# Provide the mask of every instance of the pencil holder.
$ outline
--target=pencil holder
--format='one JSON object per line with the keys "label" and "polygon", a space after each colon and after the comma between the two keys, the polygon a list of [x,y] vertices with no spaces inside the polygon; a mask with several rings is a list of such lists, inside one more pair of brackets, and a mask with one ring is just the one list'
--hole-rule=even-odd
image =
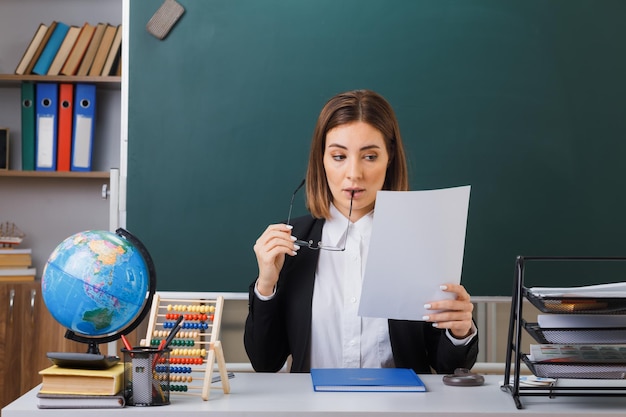
{"label": "pencil holder", "polygon": [[123,354],[125,367],[124,376],[124,392],[126,404],[130,406],[149,406],[166,405],[170,403],[170,385],[169,387],[170,373],[169,358],[171,349],[167,348],[161,349],[150,347],[135,347],[130,350],[124,348],[120,349]]}

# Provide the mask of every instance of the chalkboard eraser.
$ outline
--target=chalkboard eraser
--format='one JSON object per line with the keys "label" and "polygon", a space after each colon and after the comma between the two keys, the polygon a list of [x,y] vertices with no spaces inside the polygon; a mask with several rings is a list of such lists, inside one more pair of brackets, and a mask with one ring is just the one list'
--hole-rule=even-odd
{"label": "chalkboard eraser", "polygon": [[179,19],[183,14],[185,10],[176,0],[166,0],[159,8],[147,23],[146,28],[149,33],[161,40],[165,38]]}

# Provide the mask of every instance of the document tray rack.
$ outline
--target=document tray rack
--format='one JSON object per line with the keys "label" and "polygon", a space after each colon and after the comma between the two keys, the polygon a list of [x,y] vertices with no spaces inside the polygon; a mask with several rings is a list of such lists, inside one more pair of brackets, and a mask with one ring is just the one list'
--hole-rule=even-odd
{"label": "document tray rack", "polygon": [[[601,344],[621,344],[626,342],[626,328],[621,327],[599,328],[542,328],[536,323],[527,323],[522,316],[525,298],[541,312],[556,314],[626,314],[626,298],[601,298],[537,296],[524,286],[525,263],[532,261],[546,261],[575,262],[595,261],[610,262],[618,261],[626,262],[626,257],[531,257],[517,256],[515,263],[515,272],[508,335],[504,379],[501,389],[511,394],[517,408],[522,410],[521,396],[543,396],[551,398],[558,396],[626,396],[626,361],[574,362],[533,362],[521,349],[522,329],[540,344],[588,345]],[[520,383],[522,361],[536,377],[555,379],[555,384],[539,385],[528,385]],[[576,379],[576,384],[560,383],[559,379]]]}

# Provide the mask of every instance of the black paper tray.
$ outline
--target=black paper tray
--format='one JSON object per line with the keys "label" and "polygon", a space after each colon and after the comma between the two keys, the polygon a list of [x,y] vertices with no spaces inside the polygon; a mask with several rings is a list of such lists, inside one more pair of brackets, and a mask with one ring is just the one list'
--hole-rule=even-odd
{"label": "black paper tray", "polygon": [[536,308],[545,313],[577,314],[626,314],[626,298],[607,298],[573,297],[539,297],[525,289],[525,296]]}
{"label": "black paper tray", "polygon": [[522,360],[528,367],[533,374],[538,377],[549,378],[565,378],[588,379],[626,379],[626,363],[583,363],[579,362],[559,363],[533,362],[526,355],[522,355]]}
{"label": "black paper tray", "polygon": [[542,344],[626,344],[626,327],[602,328],[542,328],[536,323],[524,323],[524,327],[529,334],[538,342]]}

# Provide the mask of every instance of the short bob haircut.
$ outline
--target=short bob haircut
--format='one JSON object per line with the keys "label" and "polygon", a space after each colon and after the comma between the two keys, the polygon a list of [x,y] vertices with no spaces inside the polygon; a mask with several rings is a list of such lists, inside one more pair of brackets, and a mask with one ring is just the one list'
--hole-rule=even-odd
{"label": "short bob haircut", "polygon": [[306,202],[307,208],[315,218],[330,218],[330,204],[332,200],[332,195],[328,184],[323,162],[327,133],[332,129],[338,126],[354,122],[361,121],[369,124],[380,131],[383,135],[389,157],[389,162],[382,190],[405,191],[409,189],[406,157],[397,119],[391,105],[378,93],[368,90],[355,90],[338,94],[330,99],[323,107],[317,121],[312,138],[306,177]]}

